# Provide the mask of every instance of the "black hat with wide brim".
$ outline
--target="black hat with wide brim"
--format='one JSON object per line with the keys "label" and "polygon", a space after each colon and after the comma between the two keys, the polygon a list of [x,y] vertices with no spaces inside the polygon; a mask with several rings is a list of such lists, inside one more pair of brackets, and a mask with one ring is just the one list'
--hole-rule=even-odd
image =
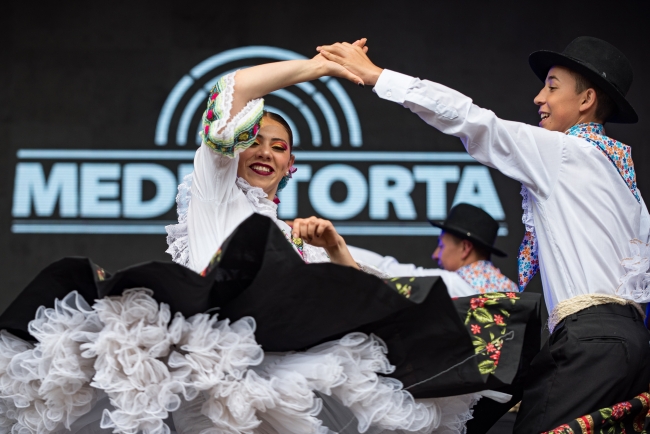
{"label": "black hat with wide brim", "polygon": [[545,81],[549,70],[555,66],[563,66],[580,74],[597,86],[613,100],[616,109],[606,121],[617,123],[638,123],[638,116],[631,104],[625,99],[633,80],[633,74],[632,67],[628,59],[614,46],[602,40],[596,38],[583,36],[577,38],[570,43],[562,53],[543,50],[532,53],[529,57],[529,63],[534,72],[541,80]]}
{"label": "black hat with wide brim", "polygon": [[447,217],[444,221],[435,221],[429,220],[430,224],[454,235],[462,239],[466,239],[488,250],[495,255],[506,258],[507,254],[501,250],[494,247],[499,227],[498,222],[482,209],[472,205],[464,203],[460,203],[451,208]]}

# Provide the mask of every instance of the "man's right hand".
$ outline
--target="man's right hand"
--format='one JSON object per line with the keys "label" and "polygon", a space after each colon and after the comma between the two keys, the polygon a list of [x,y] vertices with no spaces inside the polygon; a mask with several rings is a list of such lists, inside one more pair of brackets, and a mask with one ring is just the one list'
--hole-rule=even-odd
{"label": "man's right hand", "polygon": [[371,85],[375,85],[383,69],[373,64],[366,54],[367,48],[365,46],[366,38],[363,38],[357,42],[363,42],[362,49],[357,43],[353,44],[347,43],[336,43],[332,45],[326,45],[317,47],[317,51],[324,57],[344,67],[349,71],[363,80],[364,84]]}

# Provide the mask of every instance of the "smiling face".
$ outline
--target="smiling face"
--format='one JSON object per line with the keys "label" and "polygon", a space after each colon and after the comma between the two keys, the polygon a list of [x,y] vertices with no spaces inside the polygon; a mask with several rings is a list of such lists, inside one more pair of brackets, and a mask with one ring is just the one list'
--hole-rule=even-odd
{"label": "smiling face", "polygon": [[569,69],[559,66],[555,66],[548,71],[544,87],[534,99],[535,104],[539,106],[540,121],[539,126],[548,130],[564,132],[578,123],[594,121],[591,117],[594,107],[594,89],[588,89],[578,93],[574,74]]}
{"label": "smiling face", "polygon": [[293,164],[295,158],[291,153],[289,134],[279,122],[265,116],[261,121],[259,133],[254,144],[239,154],[238,171],[238,176],[244,178],[250,185],[261,188],[267,193],[269,200],[274,198],[280,182]]}

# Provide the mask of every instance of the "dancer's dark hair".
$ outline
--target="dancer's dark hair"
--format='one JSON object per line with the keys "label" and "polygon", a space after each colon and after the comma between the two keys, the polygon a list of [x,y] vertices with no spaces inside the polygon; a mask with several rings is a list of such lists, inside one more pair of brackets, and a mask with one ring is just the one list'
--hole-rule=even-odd
{"label": "dancer's dark hair", "polygon": [[569,69],[576,82],[576,94],[579,94],[588,89],[593,88],[596,94],[596,103],[597,105],[595,115],[604,124],[609,117],[615,112],[615,104],[611,98],[597,86],[581,74]]}
{"label": "dancer's dark hair", "polygon": [[263,110],[263,117],[267,117],[277,122],[282,125],[287,132],[289,137],[289,145],[291,149],[293,145],[293,136],[292,131],[289,125],[283,117],[276,113]]}

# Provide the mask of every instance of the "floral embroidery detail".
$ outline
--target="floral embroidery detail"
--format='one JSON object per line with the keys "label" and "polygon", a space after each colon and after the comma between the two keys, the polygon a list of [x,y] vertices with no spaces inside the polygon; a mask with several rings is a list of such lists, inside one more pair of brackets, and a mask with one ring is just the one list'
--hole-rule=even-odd
{"label": "floral embroidery detail", "polygon": [[107,276],[107,275],[106,271],[102,268],[94,264],[92,264],[95,272],[96,278],[96,280],[100,282],[105,280]]}
{"label": "floral embroidery detail", "polygon": [[[415,277],[394,277],[384,281],[387,285],[391,286],[400,294],[406,298],[409,299],[413,293],[414,289],[414,283],[416,279]],[[415,284],[417,291],[417,284]]]}
{"label": "floral embroidery detail", "polygon": [[220,247],[213,256],[210,261],[208,265],[200,274],[203,278],[204,277],[217,265],[218,265],[222,258],[222,250]]}
{"label": "floral embroidery detail", "polygon": [[292,237],[290,241],[297,249],[301,256],[304,256],[304,247],[303,240],[300,238],[294,238]]}
{"label": "floral embroidery detail", "polygon": [[281,229],[286,238],[298,253],[304,261],[305,260],[304,255],[304,243],[302,239],[300,238],[294,238],[291,233],[287,233],[286,231]]}
{"label": "floral embroidery detail", "polygon": [[482,260],[462,267],[457,270],[458,274],[478,292],[482,294],[487,293],[501,291],[517,291],[517,287],[515,283],[502,274],[499,269],[494,266],[490,261]]}
{"label": "floral embroidery detail", "polygon": [[650,431],[650,415],[648,411],[650,408],[650,393],[643,393],[637,396],[631,403],[635,406],[635,399],[642,403],[642,411],[638,413],[633,422],[633,428],[634,432]]}
{"label": "floral embroidery detail", "polygon": [[492,292],[470,300],[470,308],[467,313],[465,322],[472,334],[472,342],[475,349],[475,353],[479,358],[478,366],[480,374],[493,374],[497,369],[503,347],[507,338],[507,328],[506,319],[511,315],[504,307],[503,303],[515,304],[520,298],[516,292],[505,293],[501,292]]}
{"label": "floral embroidery detail", "polygon": [[538,250],[531,204],[528,189],[522,185],[521,193],[522,199],[522,207],[524,211],[522,221],[526,228],[526,232],[520,246],[517,260],[518,264],[518,281],[519,291],[524,291],[527,286],[538,271],[539,267]]}
{"label": "floral embroidery detail", "polygon": [[565,424],[558,427],[553,430],[547,432],[546,434],[575,434],[575,432],[566,424]]}
{"label": "floral embroidery detail", "polygon": [[588,415],[584,415],[543,434],[590,434],[603,433],[612,434],[641,433],[646,434],[650,432],[650,418],[648,413],[650,401],[650,394],[646,392],[639,395],[629,401],[618,403],[610,407],[600,409]]}
{"label": "floral embroidery detail", "polygon": [[484,298],[472,298],[470,302],[470,305],[471,309],[482,308],[484,307],[485,301],[488,299]]}
{"label": "floral embroidery detail", "polygon": [[519,249],[518,258],[518,283],[519,291],[523,291],[538,271],[539,267],[539,263],[536,237],[534,232],[527,232],[525,234]]}
{"label": "floral embroidery detail", "polygon": [[222,77],[213,87],[207,102],[207,107],[202,119],[203,126],[202,137],[204,143],[213,150],[223,155],[234,157],[239,151],[247,149],[254,141],[259,131],[261,121],[263,114],[263,103],[259,100],[250,101],[240,113],[234,114],[228,126],[225,122],[231,112],[234,88],[234,73]]}
{"label": "floral embroidery detail", "polygon": [[406,298],[410,298],[412,290],[412,286],[408,284],[396,283],[395,284],[396,288],[398,292]]}
{"label": "floral embroidery detail", "polygon": [[605,131],[603,125],[596,123],[584,123],[574,126],[565,132],[566,134],[581,137],[597,147],[610,161],[616,168],[619,173],[638,202],[640,202],[640,197],[637,188],[636,178],[634,166],[631,154],[631,148],[624,144],[605,135]]}
{"label": "floral embroidery detail", "polygon": [[611,409],[611,411],[606,411],[607,409],[600,410],[601,415],[604,417],[611,417],[617,419],[619,419],[625,415],[629,413],[632,407],[631,403],[627,402],[623,402],[614,405]]}

